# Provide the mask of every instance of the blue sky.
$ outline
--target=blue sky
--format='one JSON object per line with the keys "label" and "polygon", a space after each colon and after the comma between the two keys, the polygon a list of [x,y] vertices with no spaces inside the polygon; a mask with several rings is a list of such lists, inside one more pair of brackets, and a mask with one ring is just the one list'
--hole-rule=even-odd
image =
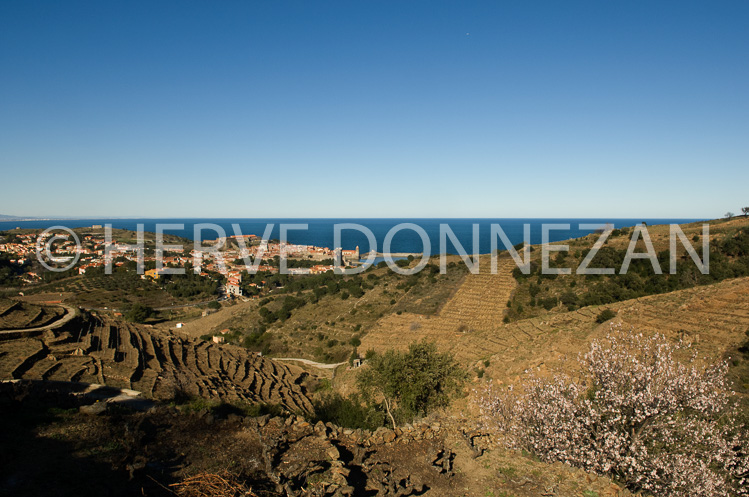
{"label": "blue sky", "polygon": [[749,2],[552,1],[472,2],[410,1],[193,2],[7,1],[0,3],[0,213],[15,215],[193,217],[717,217],[749,203]]}

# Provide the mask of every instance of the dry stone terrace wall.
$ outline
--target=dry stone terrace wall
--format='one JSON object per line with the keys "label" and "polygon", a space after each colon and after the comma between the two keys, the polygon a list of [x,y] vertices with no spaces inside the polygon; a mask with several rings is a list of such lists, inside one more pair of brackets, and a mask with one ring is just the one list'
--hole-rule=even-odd
{"label": "dry stone terrace wall", "polygon": [[[144,412],[109,410],[110,404],[94,403],[75,386],[23,381],[0,383],[0,399],[17,420],[45,406],[78,408],[79,414],[67,414],[51,428],[19,433],[14,444],[28,446],[2,466],[9,482],[14,479],[27,482],[16,495],[48,495],[53,488],[69,488],[71,476],[103,494],[116,482],[121,495],[176,495],[158,489],[172,488],[180,495],[249,495],[301,497],[386,496],[447,496],[486,497],[488,489],[503,490],[494,494],[533,497],[541,495],[577,496],[584,492],[605,497],[630,495],[607,480],[568,467],[555,467],[498,451],[492,439],[472,422],[452,417],[432,417],[392,429],[382,427],[374,431],[348,429],[321,422],[313,424],[299,415],[250,417],[234,412],[181,410],[169,405],[158,405]],[[244,482],[253,492],[239,492],[214,486],[216,473],[233,482]],[[66,443],[33,445],[50,437],[53,432],[56,440],[70,440]],[[102,440],[119,440],[110,450],[100,451]],[[203,482],[188,493],[180,491],[189,482]],[[62,475],[58,467],[67,460],[76,463],[63,466]],[[44,451],[32,450],[27,447],[44,447]],[[58,472],[49,472],[50,463]]]}
{"label": "dry stone terrace wall", "polygon": [[516,286],[516,280],[511,276],[516,264],[508,257],[503,257],[498,261],[497,274],[490,274],[490,257],[482,257],[480,274],[467,274],[462,283],[455,293],[444,305],[436,316],[426,316],[410,313],[394,314],[386,316],[377,322],[374,328],[362,338],[361,350],[373,349],[381,351],[391,348],[406,348],[411,342],[420,340],[425,337],[445,346],[474,332],[495,329],[502,320],[506,311],[506,304]]}
{"label": "dry stone terrace wall", "polygon": [[532,368],[551,369],[573,363],[578,354],[586,350],[590,341],[606,332],[611,323],[598,324],[595,319],[602,309],[609,308],[619,313],[613,321],[646,333],[659,332],[674,340],[683,338],[692,342],[700,353],[719,361],[725,352],[745,339],[744,333],[749,329],[749,278],[739,278],[712,285],[683,290],[667,294],[649,296],[602,306],[585,307],[573,312],[554,313],[506,324],[502,322],[507,302],[514,288],[514,278],[510,275],[515,263],[508,259],[500,259],[497,275],[483,274],[488,265],[482,259],[482,275],[469,274],[453,297],[446,304],[438,315],[430,317],[407,313],[383,317],[370,332],[362,338],[361,350],[373,349],[383,351],[392,348],[406,348],[409,343],[426,338],[436,342],[440,349],[453,352],[462,363],[479,365],[478,361],[491,360],[490,377],[508,382]]}
{"label": "dry stone terrace wall", "polygon": [[237,347],[181,338],[173,335],[159,334],[143,326],[97,318],[75,320],[62,330],[47,331],[39,338],[22,338],[0,342],[0,379],[35,379],[97,383],[140,391],[146,396],[158,399],[169,399],[178,394],[187,394],[209,399],[228,401],[234,400],[280,404],[291,411],[309,412],[313,409],[302,384],[306,376],[300,369],[275,362]]}
{"label": "dry stone terrace wall", "polygon": [[5,330],[11,330],[21,328],[30,328],[41,327],[52,323],[66,313],[64,308],[57,306],[40,306],[19,301],[0,301],[0,331]]}
{"label": "dry stone terrace wall", "polygon": [[[499,323],[495,329],[471,334],[449,344],[449,348],[461,359],[467,362],[490,357],[492,366],[488,372],[492,378],[510,382],[531,370],[549,371],[574,367],[578,354],[587,350],[589,342],[604,335],[612,323],[620,323],[625,330],[631,327],[642,333],[660,333],[673,340],[684,339],[691,342],[700,355],[712,361],[720,361],[725,352],[746,340],[745,332],[749,329],[749,278],[739,278],[708,286],[693,288],[662,295],[650,296],[599,307],[586,307],[573,312],[558,314],[550,314],[505,325]],[[611,322],[596,324],[596,317],[604,307],[617,311],[617,316]]]}

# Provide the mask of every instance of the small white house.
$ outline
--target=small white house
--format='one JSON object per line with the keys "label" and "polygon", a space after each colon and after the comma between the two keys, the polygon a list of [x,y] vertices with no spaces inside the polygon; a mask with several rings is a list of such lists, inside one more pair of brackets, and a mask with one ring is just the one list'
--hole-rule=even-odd
{"label": "small white house", "polygon": [[181,329],[184,325],[184,323],[180,322],[176,324],[176,328],[179,329]]}
{"label": "small white house", "polygon": [[225,338],[222,336],[213,336],[213,342],[218,344],[223,343],[225,342]]}

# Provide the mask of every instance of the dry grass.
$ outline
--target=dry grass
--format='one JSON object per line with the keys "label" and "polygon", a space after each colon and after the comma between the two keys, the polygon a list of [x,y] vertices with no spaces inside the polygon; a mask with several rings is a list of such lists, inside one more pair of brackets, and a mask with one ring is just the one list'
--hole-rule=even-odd
{"label": "dry grass", "polygon": [[219,473],[202,473],[185,479],[181,482],[169,485],[173,490],[176,495],[183,497],[253,497],[257,495],[242,481],[235,475],[225,470]]}
{"label": "dry grass", "polygon": [[[701,355],[712,361],[721,360],[725,353],[740,344],[749,325],[749,278],[741,278],[707,286],[684,290],[663,295],[651,296],[617,303],[606,306],[617,312],[616,320],[626,328],[631,327],[644,333],[661,333],[671,340],[685,339],[692,342]],[[574,366],[578,354],[586,350],[591,340],[603,336],[611,323],[598,324],[594,320],[602,308],[586,307],[573,312],[548,315],[497,326],[494,330],[467,336],[450,344],[450,350],[467,363],[490,357],[491,366],[486,371],[485,381],[495,380],[511,384],[530,371],[554,373],[557,369],[566,370]]]}
{"label": "dry grass", "polygon": [[391,348],[406,348],[409,343],[425,338],[437,342],[438,346],[449,346],[463,337],[479,331],[493,330],[501,322],[506,310],[506,304],[516,285],[511,273],[515,263],[507,256],[500,257],[497,274],[490,274],[490,258],[486,256],[481,259],[481,272],[477,274],[467,274],[454,294],[436,315],[431,316],[413,313],[391,314],[379,320],[373,328],[362,340],[361,350],[373,349],[379,351]]}

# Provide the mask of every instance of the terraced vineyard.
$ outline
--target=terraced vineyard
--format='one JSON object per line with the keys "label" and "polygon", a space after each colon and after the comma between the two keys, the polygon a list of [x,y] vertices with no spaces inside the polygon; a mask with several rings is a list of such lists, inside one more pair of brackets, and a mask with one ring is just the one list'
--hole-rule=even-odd
{"label": "terraced vineyard", "polygon": [[168,399],[180,394],[194,395],[203,398],[229,401],[236,400],[279,404],[292,411],[309,412],[312,407],[302,384],[306,376],[300,369],[280,364],[237,347],[218,345],[212,342],[190,340],[167,334],[156,334],[146,327],[93,317],[86,321],[78,318],[60,330],[48,331],[40,338],[23,338],[0,342],[0,376],[4,379],[36,379],[96,383],[136,390],[156,399]]}
{"label": "terraced vineyard", "polygon": [[380,319],[376,325],[362,340],[362,349],[384,350],[390,348],[405,348],[411,342],[425,337],[433,341],[449,343],[459,338],[478,331],[495,329],[497,323],[501,323],[506,309],[506,304],[516,284],[511,272],[515,265],[510,257],[502,257],[498,262],[497,274],[490,274],[489,269],[489,257],[482,257],[481,264],[482,271],[478,274],[468,274],[453,296],[448,300],[436,316],[426,316],[412,313],[392,314]]}
{"label": "terraced vineyard", "polygon": [[64,310],[58,307],[54,307],[40,306],[20,301],[0,300],[0,330],[23,328],[31,328],[44,326],[50,323],[64,314]]}
{"label": "terraced vineyard", "polygon": [[[692,342],[695,350],[714,361],[722,359],[723,354],[746,339],[745,333],[749,328],[749,278],[740,278],[708,286],[684,290],[663,295],[651,296],[599,307],[585,307],[573,312],[552,314],[507,324],[498,323],[493,329],[465,335],[443,345],[466,363],[490,358],[491,368],[487,371],[493,378],[511,382],[517,377],[532,369],[543,370],[568,369],[579,353],[585,351],[590,340],[602,336],[612,323],[619,323],[625,328],[631,327],[644,333],[658,332],[673,340],[683,339]],[[596,324],[596,317],[604,307],[617,311],[617,317],[611,322]]]}
{"label": "terraced vineyard", "polygon": [[745,333],[749,328],[749,278],[738,278],[711,285],[630,300],[603,306],[584,307],[573,312],[551,313],[506,324],[502,321],[515,281],[511,275],[513,260],[500,258],[498,274],[469,274],[453,297],[436,316],[425,316],[411,313],[393,314],[380,319],[373,330],[362,338],[361,350],[373,349],[381,352],[391,348],[406,348],[409,343],[426,338],[437,343],[441,350],[453,352],[461,362],[482,367],[478,361],[488,360],[491,365],[487,372],[491,378],[510,382],[532,369],[543,370],[566,369],[593,338],[602,336],[612,323],[597,324],[596,317],[605,308],[616,310],[617,316],[613,321],[646,333],[659,332],[674,340],[682,338],[691,342],[702,355],[719,361],[728,350],[745,340]]}

